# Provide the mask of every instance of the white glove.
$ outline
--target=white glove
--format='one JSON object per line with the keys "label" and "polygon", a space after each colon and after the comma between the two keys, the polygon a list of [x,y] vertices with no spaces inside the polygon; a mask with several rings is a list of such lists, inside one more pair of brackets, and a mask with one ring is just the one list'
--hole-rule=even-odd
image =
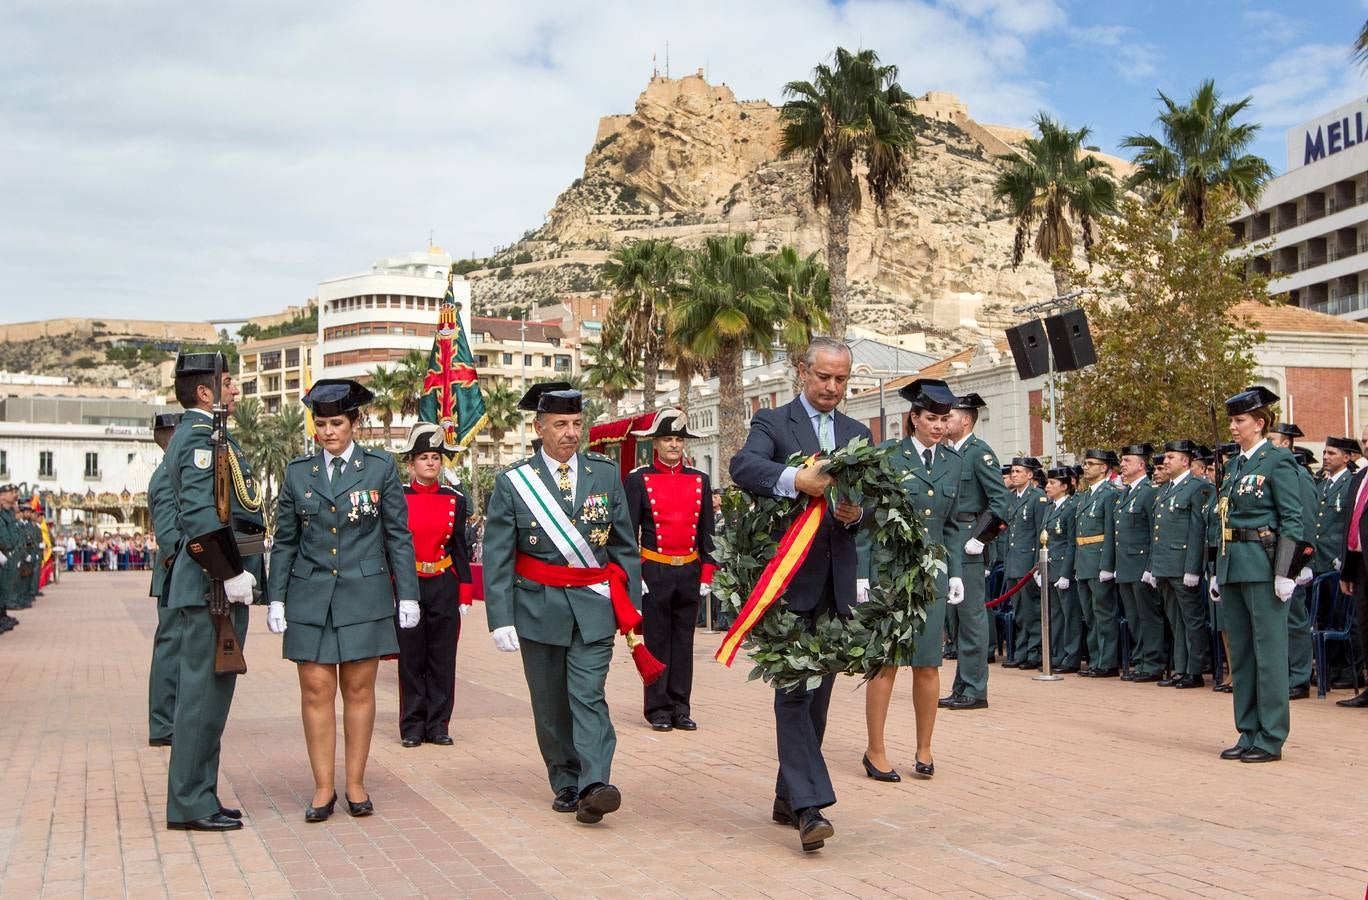
{"label": "white glove", "polygon": [[1039,571],[1034,573],[1033,578],[1034,582],[1037,587],[1040,587],[1042,583],[1041,578]]}
{"label": "white glove", "polygon": [[711,592],[711,585],[708,583],[700,582],[699,594],[701,598],[707,598]]}
{"label": "white glove", "polygon": [[1099,580],[1104,583],[1113,581],[1115,578],[1115,571],[1099,570]]}
{"label": "white glove", "polygon": [[493,630],[492,637],[497,650],[503,652],[515,652],[520,649],[517,634],[514,626],[504,626]]}
{"label": "white glove", "polygon": [[231,603],[250,604],[253,599],[253,591],[256,581],[251,572],[244,571],[223,582],[224,590],[227,598]]}
{"label": "white glove", "polygon": [[1184,586],[1190,588],[1197,587],[1200,581],[1200,574],[1185,573],[1183,577],[1183,582]]}
{"label": "white glove", "polygon": [[951,577],[948,581],[947,603],[952,606],[960,604],[964,598],[964,585],[961,577]]}
{"label": "white glove", "polygon": [[1293,579],[1282,576],[1276,576],[1274,580],[1274,591],[1279,600],[1283,602],[1289,601],[1294,591],[1296,585]]}
{"label": "white glove", "polygon": [[647,583],[643,579],[641,582],[641,592],[643,596],[649,592],[649,587]]}
{"label": "white glove", "polygon": [[1213,573],[1209,581],[1209,593],[1210,597],[1213,602],[1220,602],[1220,593],[1217,578]]}
{"label": "white glove", "polygon": [[1304,567],[1298,574],[1295,580],[1295,584],[1299,586],[1304,586],[1310,583],[1314,577],[1312,572],[1309,567]]}
{"label": "white glove", "polygon": [[1065,577],[1061,577],[1054,583],[1054,587],[1059,590],[1067,590],[1070,586],[1071,583],[1069,579]]}
{"label": "white glove", "polygon": [[868,600],[870,585],[869,579],[861,578],[856,580],[856,605],[866,602]]}
{"label": "white glove", "polygon": [[1142,574],[1141,581],[1149,586],[1153,588],[1157,588],[1157,582],[1151,572],[1147,571]]}
{"label": "white glove", "polygon": [[[1342,567],[1342,562],[1338,559],[1334,559],[1332,562],[1333,568],[1336,572],[1341,571]],[[0,565],[4,565],[1,562]]]}
{"label": "white glove", "polygon": [[269,603],[267,618],[267,623],[268,631],[273,634],[281,634],[288,628],[285,615],[284,603],[280,601],[273,601]]}
{"label": "white glove", "polygon": [[969,538],[963,547],[965,554],[972,556],[976,556],[980,555],[984,552],[985,546],[982,542],[975,538]]}
{"label": "white glove", "polygon": [[418,626],[421,616],[420,609],[418,601],[410,600],[400,600],[398,604],[398,620],[400,629],[408,629]]}
{"label": "white glove", "polygon": [[460,616],[465,617],[470,612],[471,606],[474,604],[466,603],[459,603],[458,605]]}
{"label": "white glove", "polygon": [[0,567],[4,566],[8,562],[8,557],[4,554],[0,552]]}

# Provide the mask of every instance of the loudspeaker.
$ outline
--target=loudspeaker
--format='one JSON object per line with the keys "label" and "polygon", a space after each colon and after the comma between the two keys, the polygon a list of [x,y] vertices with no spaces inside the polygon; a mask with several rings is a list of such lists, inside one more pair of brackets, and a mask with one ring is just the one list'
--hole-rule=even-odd
{"label": "loudspeaker", "polygon": [[1081,309],[1074,309],[1045,319],[1045,327],[1051,349],[1054,355],[1055,369],[1061,372],[1073,371],[1094,364],[1097,360],[1085,312]]}
{"label": "loudspeaker", "polygon": [[1039,319],[1033,319],[1005,331],[1019,376],[1024,381],[1047,374],[1049,366],[1048,349],[1044,327]]}

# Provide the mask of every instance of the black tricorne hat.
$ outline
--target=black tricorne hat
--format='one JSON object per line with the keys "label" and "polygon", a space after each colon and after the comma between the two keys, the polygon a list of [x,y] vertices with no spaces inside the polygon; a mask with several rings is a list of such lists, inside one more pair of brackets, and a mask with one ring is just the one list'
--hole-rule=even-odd
{"label": "black tricorne hat", "polygon": [[1221,444],[1217,447],[1217,451],[1223,459],[1230,459],[1241,452],[1238,443],[1232,442],[1226,442]]}
{"label": "black tricorne hat", "polygon": [[972,410],[985,408],[987,405],[980,395],[972,392],[958,396],[952,408],[962,410]]}
{"label": "black tricorne hat", "polygon": [[1070,467],[1049,468],[1046,473],[1047,479],[1052,479],[1066,482],[1072,482],[1076,477]]}
{"label": "black tricorne hat", "polygon": [[1032,470],[1038,470],[1042,468],[1040,462],[1036,457],[1012,457],[1009,467],[1015,467],[1020,466]]}
{"label": "black tricorne hat", "polygon": [[1002,475],[1006,475],[1010,474],[1013,467],[1011,464],[1004,464],[1000,466]]}
{"label": "black tricorne hat", "polygon": [[1341,437],[1331,436],[1326,438],[1325,445],[1342,451],[1362,454],[1361,447],[1358,441],[1347,437]]}
{"label": "black tricorne hat", "polygon": [[1179,452],[1188,455],[1190,459],[1194,459],[1198,457],[1200,448],[1193,441],[1186,439],[1177,439],[1168,441],[1164,444],[1163,449],[1166,452]]}
{"label": "black tricorne hat", "polygon": [[1296,460],[1300,465],[1309,466],[1317,462],[1316,458],[1312,452],[1307,447],[1297,447],[1291,450]]}
{"label": "black tricorne hat", "polygon": [[689,431],[687,419],[683,411],[675,408],[665,408],[656,413],[649,427],[645,429],[632,431],[633,436],[649,439],[671,437],[677,437],[689,439],[699,437]]}
{"label": "black tricorne hat", "polygon": [[1138,456],[1147,459],[1153,454],[1154,448],[1152,444],[1146,442],[1138,444],[1128,445],[1121,447],[1120,456]]}
{"label": "black tricorne hat", "polygon": [[1288,423],[1280,422],[1271,429],[1271,433],[1276,433],[1284,435],[1292,439],[1303,437],[1305,433],[1294,423]]}
{"label": "black tricorne hat", "polygon": [[1115,457],[1111,451],[1099,448],[1085,448],[1081,456],[1082,460],[1092,459],[1108,463]]}
{"label": "black tricorne hat", "polygon": [[939,414],[949,413],[958,399],[943,380],[933,379],[917,379],[899,390],[899,394],[912,405],[913,409],[923,410]]}
{"label": "black tricorne hat", "polygon": [[1198,454],[1196,458],[1205,464],[1209,464],[1213,463],[1215,459],[1215,455],[1211,448],[1204,445],[1198,445],[1197,450]]}
{"label": "black tricorne hat", "polygon": [[358,382],[348,379],[319,379],[306,393],[301,402],[310,409],[314,416],[323,417],[339,416],[361,408],[372,400],[374,396],[372,392]]}
{"label": "black tricorne hat", "polygon": [[1152,457],[1151,464],[1155,466],[1163,465],[1165,462],[1165,457],[1163,453],[1159,453]]}
{"label": "black tricorne hat", "polygon": [[174,372],[175,376],[213,374],[215,370],[215,361],[218,357],[220,371],[227,371],[227,366],[222,353],[218,351],[186,353],[182,351],[177,354]]}
{"label": "black tricorne hat", "polygon": [[575,414],[582,412],[583,396],[581,392],[572,388],[568,382],[543,382],[531,386],[519,401],[518,406],[519,410],[541,413]]}
{"label": "black tricorne hat", "polygon": [[1270,390],[1260,385],[1255,385],[1228,398],[1225,402],[1226,411],[1228,416],[1233,416],[1245,413],[1249,413],[1277,402],[1280,398]]}
{"label": "black tricorne hat", "polygon": [[400,449],[399,453],[412,457],[425,452],[438,452],[448,457],[454,456],[457,450],[453,447],[449,449],[445,443],[445,430],[438,424],[427,422],[419,422],[412,427],[404,445]]}
{"label": "black tricorne hat", "polygon": [[152,425],[154,431],[176,428],[181,423],[183,413],[160,413],[154,415]]}

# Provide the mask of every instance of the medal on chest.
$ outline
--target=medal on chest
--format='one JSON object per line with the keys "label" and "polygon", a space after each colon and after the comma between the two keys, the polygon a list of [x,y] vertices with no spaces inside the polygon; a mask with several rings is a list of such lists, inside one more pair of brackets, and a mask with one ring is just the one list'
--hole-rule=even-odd
{"label": "medal on chest", "polygon": [[354,522],[359,521],[361,516],[376,517],[379,513],[379,490],[360,490],[351,492],[349,496],[352,507],[347,516],[348,520]]}

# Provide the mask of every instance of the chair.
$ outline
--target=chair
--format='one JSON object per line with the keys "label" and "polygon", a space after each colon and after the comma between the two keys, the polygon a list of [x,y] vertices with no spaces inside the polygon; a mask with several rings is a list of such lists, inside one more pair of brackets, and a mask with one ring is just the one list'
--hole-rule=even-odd
{"label": "chair", "polygon": [[1129,675],[1131,671],[1132,659],[1132,638],[1130,626],[1128,620],[1124,615],[1118,617],[1119,654],[1122,673]]}
{"label": "chair", "polygon": [[[1324,698],[1329,688],[1328,644],[1332,641],[1353,644],[1355,627],[1355,606],[1353,598],[1339,590],[1338,573],[1328,572],[1316,579],[1312,609],[1313,623],[1324,622],[1313,627],[1312,634],[1314,658],[1317,671],[1317,698]],[[1353,667],[1354,691],[1359,692],[1358,669]],[[1330,581],[1324,581],[1328,576],[1335,576]]]}

